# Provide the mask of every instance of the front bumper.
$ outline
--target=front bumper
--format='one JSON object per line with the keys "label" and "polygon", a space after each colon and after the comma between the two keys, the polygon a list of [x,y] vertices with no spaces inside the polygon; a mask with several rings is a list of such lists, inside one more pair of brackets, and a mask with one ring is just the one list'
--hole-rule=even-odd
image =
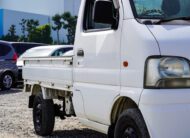
{"label": "front bumper", "polygon": [[145,89],[142,94],[141,99],[139,105],[139,107],[145,120],[147,126],[150,134],[152,138],[190,138],[190,89],[178,89],[156,90],[151,90]]}

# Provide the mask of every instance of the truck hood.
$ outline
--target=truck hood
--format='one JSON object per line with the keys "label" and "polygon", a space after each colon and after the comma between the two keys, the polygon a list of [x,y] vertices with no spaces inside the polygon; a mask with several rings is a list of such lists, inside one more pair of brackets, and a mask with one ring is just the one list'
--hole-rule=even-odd
{"label": "truck hood", "polygon": [[186,57],[186,58],[190,59],[190,26],[184,25],[149,25],[147,26],[154,36],[158,42],[160,49],[161,55],[174,56]]}

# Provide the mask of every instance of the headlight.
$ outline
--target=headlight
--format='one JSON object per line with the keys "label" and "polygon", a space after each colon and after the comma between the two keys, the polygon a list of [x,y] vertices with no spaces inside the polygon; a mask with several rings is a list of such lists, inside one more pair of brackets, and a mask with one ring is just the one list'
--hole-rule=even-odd
{"label": "headlight", "polygon": [[172,57],[163,57],[159,58],[152,58],[148,59],[147,64],[145,78],[145,88],[190,88],[190,68],[189,63],[186,59],[182,58]]}

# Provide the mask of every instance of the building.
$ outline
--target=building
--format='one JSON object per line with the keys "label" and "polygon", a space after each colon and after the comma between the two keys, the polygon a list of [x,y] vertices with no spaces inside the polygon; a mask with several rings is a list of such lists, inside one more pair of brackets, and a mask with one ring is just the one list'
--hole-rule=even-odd
{"label": "building", "polygon": [[[49,22],[52,26],[54,24],[51,20],[52,16],[53,16],[57,13],[61,14],[67,11],[71,12],[72,15],[78,15],[78,12],[80,5],[81,0],[31,0],[0,0],[0,39],[2,36],[7,34],[9,29],[12,24],[16,25],[16,34],[20,36],[21,35],[22,35],[20,23],[22,19],[34,19],[39,20],[40,25],[48,24]],[[60,31],[60,40],[62,40],[66,41],[66,31],[61,30],[63,31]],[[54,40],[57,40],[57,36],[55,31],[52,30],[52,36]]]}
{"label": "building", "polygon": [[50,23],[50,16],[37,14],[24,12],[17,11],[4,9],[0,9],[0,37],[1,39],[2,35],[6,35],[7,34],[9,29],[12,24],[16,25],[16,34],[18,35],[22,35],[21,28],[22,27],[18,24],[20,23],[22,19],[30,19],[39,20],[40,25],[42,25]]}

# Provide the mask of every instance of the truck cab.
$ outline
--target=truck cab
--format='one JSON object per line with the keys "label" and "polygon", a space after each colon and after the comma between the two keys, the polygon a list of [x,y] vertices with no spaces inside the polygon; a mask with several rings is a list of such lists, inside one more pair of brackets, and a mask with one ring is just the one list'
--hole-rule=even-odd
{"label": "truck cab", "polygon": [[[186,1],[170,0],[147,1],[137,0],[125,0],[119,1],[121,7],[117,9],[111,9],[109,5],[110,1],[83,0],[79,15],[76,33],[74,67],[74,99],[80,99],[80,105],[74,102],[75,110],[79,117],[103,124],[105,126],[109,126],[112,124],[116,124],[119,117],[127,108],[137,108],[141,113],[145,122],[151,137],[175,137],[186,136],[187,132],[186,128],[178,130],[178,133],[165,133],[166,129],[171,132],[177,131],[174,128],[176,120],[184,122],[178,124],[187,124],[188,118],[181,120],[181,115],[184,116],[187,112],[184,108],[187,106],[184,102],[188,90],[183,88],[189,88],[188,82],[189,72],[189,49],[188,45],[190,41],[189,36],[190,30],[188,18],[184,19],[181,17],[189,17],[188,6],[190,2]],[[178,102],[182,104],[183,108],[176,106]],[[84,55],[79,55],[81,51]],[[159,127],[161,123],[164,127]],[[182,97],[178,98],[180,94]]]}

